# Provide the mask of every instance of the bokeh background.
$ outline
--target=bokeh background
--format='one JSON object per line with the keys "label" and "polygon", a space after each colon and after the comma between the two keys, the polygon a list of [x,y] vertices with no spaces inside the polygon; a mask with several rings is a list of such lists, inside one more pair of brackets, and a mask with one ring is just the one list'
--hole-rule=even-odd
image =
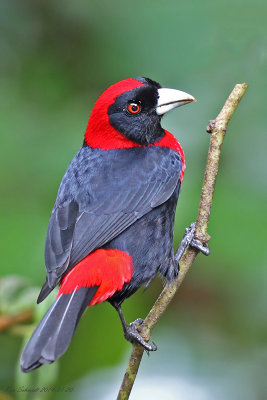
{"label": "bokeh background", "polygon": [[[46,366],[31,374],[24,375],[19,372],[18,361],[23,344],[52,299],[37,307],[33,304],[45,276],[43,253],[46,229],[58,186],[68,164],[81,145],[89,114],[95,100],[107,86],[126,77],[147,76],[167,87],[178,88],[194,95],[199,102],[174,111],[164,118],[163,126],[175,134],[182,144],[186,154],[187,168],[178,207],[175,230],[175,248],[185,229],[196,217],[209,139],[205,130],[208,120],[216,116],[235,83],[248,82],[249,88],[230,124],[224,145],[209,228],[211,253],[210,257],[199,256],[176,297],[153,333],[153,338],[160,350],[143,360],[131,399],[201,400],[220,399],[262,400],[267,398],[266,373],[267,364],[266,231],[267,218],[266,149],[267,3],[263,0],[224,0],[219,2],[208,0],[123,1],[47,0],[0,0],[0,99],[1,121],[0,211],[1,215],[0,262],[0,316],[33,312],[33,321],[14,324],[0,333],[0,397],[7,400],[16,399],[115,399],[130,352],[130,345],[124,340],[118,316],[108,304],[103,304],[86,311],[69,349],[56,365]],[[161,281],[157,280],[146,290],[140,290],[123,306],[128,321],[146,315],[161,289]],[[45,390],[34,392],[36,386]]]}

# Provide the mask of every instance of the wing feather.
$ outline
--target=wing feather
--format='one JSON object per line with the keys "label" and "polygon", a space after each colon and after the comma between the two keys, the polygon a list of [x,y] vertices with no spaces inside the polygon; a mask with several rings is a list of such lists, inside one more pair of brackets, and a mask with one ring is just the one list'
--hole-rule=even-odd
{"label": "wing feather", "polygon": [[74,158],[62,180],[55,205],[51,215],[47,233],[45,253],[45,258],[48,275],[46,284],[52,289],[72,267],[91,252],[107,243],[124,231],[138,219],[153,209],[168,200],[177,186],[181,174],[182,164],[179,154],[170,149],[157,147],[135,148],[130,149],[105,151],[83,147]]}

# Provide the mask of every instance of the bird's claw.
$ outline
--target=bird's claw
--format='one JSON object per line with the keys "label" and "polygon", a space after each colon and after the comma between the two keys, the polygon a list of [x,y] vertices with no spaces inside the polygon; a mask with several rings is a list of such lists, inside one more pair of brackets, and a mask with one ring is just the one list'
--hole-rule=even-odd
{"label": "bird's claw", "polygon": [[151,344],[145,341],[142,336],[138,333],[138,325],[140,325],[143,323],[143,319],[139,318],[138,318],[127,326],[124,332],[124,336],[126,340],[130,341],[131,343],[135,343],[139,344],[144,347],[144,348],[149,355],[150,350],[151,351],[156,351],[157,347],[155,343],[153,341],[152,344]]}
{"label": "bird's claw", "polygon": [[195,248],[201,252],[206,256],[208,256],[210,254],[210,250],[208,245],[206,244],[202,244],[202,242],[194,238],[193,238],[190,244],[191,247]]}
{"label": "bird's claw", "polygon": [[129,324],[129,327],[133,328],[137,330],[138,330],[138,325],[140,325],[145,321],[141,318],[137,318],[137,319]]}
{"label": "bird's claw", "polygon": [[201,252],[205,255],[207,256],[210,254],[210,250],[207,244],[203,244],[201,241],[197,240],[194,236],[196,223],[194,222],[189,227],[185,229],[185,233],[183,238],[175,255],[175,260],[179,263],[180,260],[186,249],[190,246],[196,249]]}

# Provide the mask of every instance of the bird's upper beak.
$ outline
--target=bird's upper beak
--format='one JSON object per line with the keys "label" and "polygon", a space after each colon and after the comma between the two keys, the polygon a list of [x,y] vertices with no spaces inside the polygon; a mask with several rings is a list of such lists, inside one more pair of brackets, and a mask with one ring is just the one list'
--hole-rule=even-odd
{"label": "bird's upper beak", "polygon": [[174,108],[184,105],[188,103],[196,100],[194,97],[187,93],[179,90],[166,88],[161,88],[159,89],[158,90],[158,99],[156,108],[156,112],[159,116],[160,115],[164,114]]}

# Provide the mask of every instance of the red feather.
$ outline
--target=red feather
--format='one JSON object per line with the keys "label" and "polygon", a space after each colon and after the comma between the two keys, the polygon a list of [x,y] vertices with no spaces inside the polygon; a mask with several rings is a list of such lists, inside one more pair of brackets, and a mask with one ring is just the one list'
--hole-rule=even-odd
{"label": "red feather", "polygon": [[103,150],[130,148],[139,145],[132,142],[111,126],[109,122],[108,111],[109,106],[113,104],[116,98],[125,92],[132,90],[138,87],[144,86],[145,85],[137,80],[130,78],[114,84],[104,91],[102,95],[98,99],[93,107],[85,134],[85,141],[91,148],[100,148]]}
{"label": "red feather", "polygon": [[155,146],[166,147],[171,149],[179,153],[181,158],[182,164],[182,168],[180,176],[181,183],[182,182],[184,175],[184,171],[186,167],[185,162],[185,156],[182,147],[179,142],[171,133],[166,130],[164,130],[165,134],[162,139],[155,143],[148,146]]}
{"label": "red feather", "polygon": [[98,249],[91,253],[70,270],[68,274],[62,280],[57,296],[58,297],[62,294],[72,293],[75,289],[77,290],[83,287],[88,287],[99,286],[99,287],[89,305],[91,306],[104,301],[112,296],[116,291],[120,291],[125,283],[131,281],[133,268],[132,259],[130,255],[123,251],[115,249]]}
{"label": "red feather", "polygon": [[[124,136],[109,123],[108,110],[109,106],[114,103],[116,98],[125,92],[145,85],[137,80],[130,78],[114,84],[104,91],[102,95],[97,100],[91,113],[85,135],[85,141],[87,145],[93,148],[101,148],[102,150],[123,149],[137,147],[146,147],[134,142]],[[182,169],[180,179],[183,180],[185,165],[185,158],[183,150],[180,144],[174,136],[169,132],[165,130],[165,134],[163,138],[157,142],[148,146],[158,146],[170,148],[180,154],[182,163]]]}

